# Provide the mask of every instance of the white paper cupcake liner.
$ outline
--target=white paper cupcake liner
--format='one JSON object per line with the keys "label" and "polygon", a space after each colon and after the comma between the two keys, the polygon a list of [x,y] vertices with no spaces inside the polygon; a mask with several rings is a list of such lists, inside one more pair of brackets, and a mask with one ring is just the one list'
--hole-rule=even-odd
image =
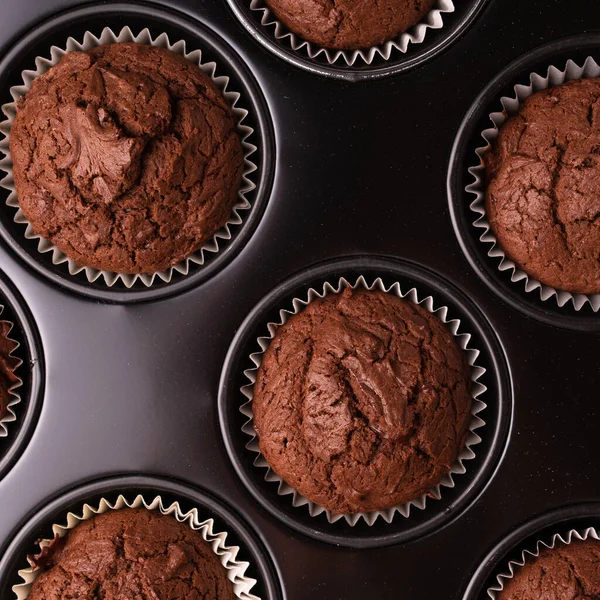
{"label": "white paper cupcake liner", "polygon": [[584,541],[590,538],[600,541],[600,536],[595,528],[590,527],[582,530],[570,530],[565,535],[559,534],[555,534],[549,542],[542,541],[538,541],[534,551],[526,550],[523,551],[519,560],[509,562],[505,570],[496,577],[496,584],[487,589],[487,595],[493,600],[497,598],[499,593],[502,592],[507,582],[514,577],[516,572],[525,565],[527,561],[538,557],[543,549],[553,549],[557,546],[571,544],[573,540]]}
{"label": "white paper cupcake liner", "polygon": [[[74,275],[83,272],[90,283],[102,278],[108,287],[112,287],[118,280],[129,289],[138,281],[148,288],[158,279],[166,283],[170,282],[175,273],[187,276],[193,264],[201,266],[206,262],[206,254],[218,253],[222,243],[232,238],[231,228],[243,222],[243,213],[252,207],[246,196],[257,186],[248,178],[258,168],[249,157],[258,149],[247,141],[254,130],[244,123],[249,112],[240,106],[240,94],[229,89],[229,77],[217,74],[218,65],[214,62],[203,63],[201,50],[187,51],[185,40],[172,43],[165,32],[153,39],[147,27],[136,36],[129,27],[123,27],[118,35],[106,26],[99,38],[88,31],[84,34],[82,43],[69,36],[64,49],[52,45],[49,58],[35,57],[36,70],[26,70],[22,72],[23,84],[9,89],[14,101],[2,106],[2,111],[6,119],[0,123],[0,131],[5,137],[0,143],[0,152],[6,156],[0,163],[0,168],[8,173],[0,181],[0,186],[10,192],[5,204],[16,211],[14,222],[26,226],[24,234],[27,239],[37,240],[39,253],[52,253],[52,262],[56,265],[66,263],[70,274]],[[13,176],[13,168],[9,145],[11,128],[16,116],[18,100],[28,92],[34,79],[58,63],[67,52],[89,50],[95,47],[120,42],[133,42],[167,49],[183,56],[200,67],[203,72],[209,76],[232,108],[242,144],[244,157],[244,167],[241,185],[230,218],[220,230],[198,250],[182,261],[166,270],[150,274],[122,274],[81,266],[61,252],[56,246],[34,232],[32,227],[19,207]]]}
{"label": "white paper cupcake liner", "polygon": [[[241,388],[241,393],[249,400],[241,406],[240,410],[248,419],[241,431],[252,438],[245,447],[257,455],[254,461],[256,467],[266,469],[265,481],[279,483],[278,492],[280,496],[291,495],[293,507],[307,506],[310,516],[316,517],[324,512],[329,523],[333,523],[343,518],[352,527],[361,519],[372,526],[379,517],[390,523],[397,513],[408,519],[412,507],[424,510],[428,498],[441,499],[442,488],[454,488],[454,477],[466,472],[465,462],[475,458],[474,447],[482,441],[476,431],[486,424],[478,415],[487,406],[478,398],[488,389],[478,381],[487,370],[476,364],[480,351],[469,347],[471,335],[460,330],[461,324],[460,319],[452,319],[448,317],[449,309],[445,306],[434,306],[434,299],[430,296],[420,299],[415,288],[403,291],[398,281],[386,288],[381,278],[376,278],[370,286],[364,277],[360,276],[352,286],[343,276],[333,285],[328,282],[324,284],[321,291],[310,288],[305,299],[296,298],[292,299],[292,309],[283,309],[279,311],[279,321],[267,323],[268,334],[258,338],[257,344],[262,350],[249,355],[255,367],[243,372],[250,382]],[[337,294],[347,287],[354,289],[378,290],[382,292],[393,294],[422,306],[440,319],[455,338],[458,345],[465,353],[470,368],[472,385],[470,392],[472,397],[471,418],[464,446],[451,469],[433,489],[413,500],[382,511],[364,512],[349,514],[334,514],[324,507],[316,504],[303,496],[274,472],[260,452],[257,436],[254,426],[252,405],[254,386],[263,355],[274,337],[278,328],[287,322],[290,317],[301,312],[311,302],[331,294]]]}
{"label": "white paper cupcake liner", "polygon": [[484,157],[498,137],[500,128],[509,118],[517,114],[526,98],[541,90],[560,85],[571,80],[600,77],[600,66],[589,56],[581,67],[569,59],[563,71],[550,65],[545,76],[534,73],[530,73],[530,83],[526,85],[518,84],[514,86],[514,96],[504,96],[499,99],[503,110],[489,114],[493,127],[484,130],[480,135],[487,144],[476,149],[478,164],[468,169],[474,180],[464,189],[475,197],[469,208],[478,216],[472,225],[481,230],[480,241],[489,246],[487,254],[490,258],[499,259],[498,270],[510,272],[512,283],[523,282],[525,291],[530,292],[538,291],[542,301],[554,298],[560,308],[571,302],[577,312],[588,303],[594,312],[600,311],[600,294],[580,294],[556,289],[539,281],[528,274],[509,259],[498,243],[497,239],[490,226],[485,207],[486,191]]}
{"label": "white paper cupcake liner", "polygon": [[[7,339],[15,344],[15,348],[10,352],[9,357],[14,358],[15,362],[15,368],[13,372],[17,380],[8,390],[10,398],[6,408],[6,414],[0,420],[0,439],[8,437],[10,424],[16,421],[17,417],[15,411],[16,406],[22,401],[19,391],[23,384],[18,374],[18,369],[22,366],[23,361],[14,355],[20,345],[18,342],[10,337],[10,332],[13,328],[14,324],[8,321],[3,321],[0,317],[0,322],[8,323],[10,327]],[[3,307],[0,303],[0,316],[3,311]]]}
{"label": "white paper cupcake liner", "polygon": [[[55,536],[63,537],[82,522],[107,511],[143,507],[148,510],[158,510],[164,515],[171,516],[180,522],[185,523],[200,535],[210,545],[224,567],[227,571],[228,578],[232,583],[236,598],[243,600],[261,600],[250,592],[256,581],[245,574],[249,566],[248,562],[238,560],[239,547],[227,545],[227,532],[214,532],[214,519],[200,521],[196,507],[185,513],[177,502],[165,506],[161,496],[156,496],[148,503],[140,493],[131,503],[121,494],[114,503],[102,498],[95,507],[85,503],[80,514],[68,513],[64,524],[53,524],[52,529]],[[37,568],[28,568],[17,572],[24,582],[13,586],[12,590],[18,600],[24,600],[28,597],[32,584],[43,569]],[[45,539],[37,543],[42,550],[52,544],[53,540]]]}
{"label": "white paper cupcake liner", "polygon": [[387,61],[396,50],[404,54],[408,51],[409,46],[422,43],[429,29],[439,29],[443,27],[443,15],[455,12],[454,0],[437,0],[434,9],[427,14],[422,21],[414,26],[407,32],[400,34],[397,38],[376,46],[365,49],[349,51],[325,48],[308,41],[289,31],[275,16],[267,6],[264,0],[251,0],[249,9],[262,13],[260,20],[262,25],[272,31],[275,38],[279,41],[288,44],[296,52],[302,53],[312,59],[325,58],[329,64],[344,63],[348,66],[353,66],[357,61],[361,61],[368,65],[372,64],[377,57]]}

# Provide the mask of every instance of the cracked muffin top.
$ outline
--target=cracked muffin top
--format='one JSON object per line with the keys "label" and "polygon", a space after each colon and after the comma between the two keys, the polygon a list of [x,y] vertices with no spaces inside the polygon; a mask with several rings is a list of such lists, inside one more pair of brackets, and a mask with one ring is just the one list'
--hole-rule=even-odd
{"label": "cracked muffin top", "polygon": [[9,135],[18,203],[37,234],[49,240],[79,265],[125,274],[150,273],[166,269],[198,250],[229,218],[239,190],[243,167],[243,150],[230,107],[208,76],[195,64],[170,51],[140,44],[122,43],[98,47],[86,52],[68,52],[56,66],[34,80],[31,89],[19,103],[17,115]]}
{"label": "cracked muffin top", "polygon": [[0,419],[6,417],[7,407],[11,399],[10,389],[19,381],[18,377],[14,374],[19,362],[18,360],[10,355],[17,348],[17,343],[8,338],[12,325],[5,321],[0,321]]}
{"label": "cracked muffin top", "polygon": [[340,294],[332,294],[313,302],[279,328],[265,353],[257,374],[253,398],[254,423],[261,452],[275,472],[306,498],[336,513],[382,510],[414,499],[434,487],[450,469],[463,445],[470,419],[470,373],[464,354],[442,322],[425,309],[393,294],[347,288]]}
{"label": "cracked muffin top", "polygon": [[115,600],[147,598],[205,600],[234,600],[233,585],[227,578],[227,572],[210,546],[189,526],[159,512],[143,509],[123,509],[108,512],[81,523],[34,560],[42,570],[32,586],[27,600],[43,600],[70,598]]}
{"label": "cracked muffin top", "polygon": [[508,257],[527,273],[542,282],[557,289],[586,294],[600,293],[600,79],[573,80],[560,86],[541,91],[526,99],[519,113],[506,121],[500,130],[497,141],[485,156],[487,187],[486,207],[491,228]]}
{"label": "cracked muffin top", "polygon": [[595,600],[600,597],[600,542],[591,538],[585,541],[574,541],[570,544],[557,546],[553,549],[543,549],[538,557],[527,562],[517,570],[514,577],[506,583],[504,590],[497,595],[497,600]]}
{"label": "cracked muffin top", "polygon": [[291,31],[304,39],[326,48],[349,50],[362,49],[381,44],[396,37],[421,21],[434,5],[436,0],[378,0],[374,2],[366,2],[362,0],[265,0],[277,18]]}

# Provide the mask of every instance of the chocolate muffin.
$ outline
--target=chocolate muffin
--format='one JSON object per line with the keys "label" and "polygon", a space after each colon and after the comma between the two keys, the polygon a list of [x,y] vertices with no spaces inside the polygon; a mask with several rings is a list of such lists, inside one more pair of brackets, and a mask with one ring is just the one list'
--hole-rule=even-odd
{"label": "chocolate muffin", "polygon": [[168,50],[134,43],[122,43],[97,47],[86,52],[68,52],[55,67],[34,80],[31,89],[21,101],[9,138],[19,205],[37,234],[49,240],[79,265],[125,274],[151,273],[169,268],[200,248],[229,218],[239,190],[243,168],[243,151],[231,109],[211,80],[197,65]]}
{"label": "chocolate muffin", "polygon": [[254,387],[253,405],[254,421],[261,452],[276,473],[303,496],[335,513],[349,513],[381,510],[412,500],[431,489],[450,469],[463,445],[470,419],[470,372],[463,353],[441,321],[425,309],[393,294],[347,288],[340,294],[332,294],[310,303],[303,312],[293,316],[279,328],[264,355]]}
{"label": "chocolate muffin", "polygon": [[32,586],[27,600],[46,600],[64,598],[100,598],[107,600],[130,598],[158,598],[164,600],[184,598],[202,600],[232,600],[234,596],[232,584],[228,579],[226,571],[211,548],[199,534],[174,518],[147,509],[123,509],[108,512],[81,523],[38,558],[38,566],[43,569]]}
{"label": "chocolate muffin", "polygon": [[575,541],[568,545],[557,546],[553,549],[544,549],[536,559],[526,562],[524,566],[517,570],[514,577],[505,584],[504,590],[497,595],[497,600],[595,600],[600,597],[600,543],[592,538],[585,541]]}
{"label": "chocolate muffin", "polygon": [[487,183],[487,212],[491,228],[508,257],[527,273],[543,283],[560,290],[588,294],[600,293],[600,79],[586,79],[573,81],[537,93],[526,99],[519,113],[507,121],[500,130],[497,141],[485,156]]}
{"label": "chocolate muffin", "polygon": [[380,0],[374,4],[363,0],[264,0],[279,20],[291,31],[306,40],[326,48],[346,50],[356,50],[378,45],[397,37],[421,21],[434,8],[435,0]]}
{"label": "chocolate muffin", "polygon": [[17,345],[13,340],[9,339],[9,334],[11,330],[11,324],[5,321],[0,321],[0,420],[6,416],[8,405],[12,398],[9,390],[17,384],[19,380],[15,374],[15,370],[18,365],[18,360],[10,354],[16,349]]}

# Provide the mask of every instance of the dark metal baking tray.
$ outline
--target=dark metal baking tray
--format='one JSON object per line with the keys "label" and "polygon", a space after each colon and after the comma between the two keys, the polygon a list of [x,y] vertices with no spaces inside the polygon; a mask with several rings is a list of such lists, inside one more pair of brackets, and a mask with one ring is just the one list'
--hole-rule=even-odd
{"label": "dark metal baking tray", "polygon": [[[497,565],[550,527],[599,522],[598,407],[600,337],[597,332],[600,315],[551,309],[553,319],[543,318],[524,294],[503,295],[486,281],[480,261],[464,254],[452,224],[446,186],[465,165],[449,161],[460,123],[481,90],[508,65],[544,43],[586,33],[575,53],[600,56],[592,26],[600,20],[600,5],[592,0],[488,0],[452,43],[411,70],[370,81],[349,82],[318,76],[280,59],[250,36],[224,0],[164,0],[160,2],[84,4],[75,0],[0,0],[0,61],[9,71],[0,72],[0,102],[9,101],[7,85],[40,47],[62,43],[85,26],[72,15],[87,12],[90,26],[163,28],[201,47],[209,41],[231,71],[245,76],[264,114],[266,158],[257,218],[234,251],[209,272],[158,293],[113,294],[67,277],[49,277],[50,266],[33,255],[34,267],[21,254],[22,241],[3,217],[0,245],[0,303],[17,324],[27,376],[18,434],[0,449],[0,598],[10,599],[14,573],[35,540],[63,512],[103,493],[158,491],[197,506],[232,531],[259,582],[257,590],[265,599],[290,598],[412,600],[480,598]],[[489,405],[499,409],[492,423],[503,432],[492,463],[475,492],[454,512],[427,529],[411,523],[378,524],[372,531],[331,528],[271,496],[251,492],[234,455],[240,447],[222,414],[234,419],[238,373],[223,371],[230,345],[245,319],[264,298],[268,305],[291,280],[306,285],[334,260],[350,256],[340,270],[378,272],[393,264],[402,276],[460,302],[476,320],[501,365],[490,372],[505,388],[489,385]],[[561,61],[572,51],[568,43],[559,42]],[[41,24],[46,38],[27,37]],[[462,210],[458,193],[450,198]],[[276,515],[270,501],[287,516]]]}

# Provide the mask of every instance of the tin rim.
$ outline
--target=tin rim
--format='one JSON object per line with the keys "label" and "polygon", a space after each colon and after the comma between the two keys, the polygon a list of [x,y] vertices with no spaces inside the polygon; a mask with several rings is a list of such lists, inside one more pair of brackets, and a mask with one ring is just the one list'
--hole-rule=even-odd
{"label": "tin rim", "polygon": [[[301,271],[272,290],[248,315],[231,344],[221,374],[218,397],[219,422],[226,449],[236,473],[253,497],[267,510],[286,525],[310,537],[333,544],[353,548],[380,547],[422,538],[439,530],[459,517],[477,500],[494,477],[506,450],[512,423],[513,403],[513,387],[510,369],[502,343],[487,318],[465,294],[444,278],[413,262],[374,256],[361,256],[328,260]],[[263,479],[264,473],[253,465],[254,454],[245,448],[247,438],[240,432],[245,417],[238,409],[245,400],[239,392],[248,358],[259,331],[263,331],[267,323],[289,299],[333,276],[352,277],[356,274],[397,280],[408,287],[413,286],[425,295],[431,293],[460,319],[473,337],[473,346],[482,352],[477,361],[489,372],[481,379],[486,388],[486,408],[481,414],[486,423],[486,432],[468,469],[444,497],[419,514],[406,519],[396,519],[390,523],[348,525],[343,519],[330,525],[325,518],[313,517],[297,509],[284,497],[278,496],[276,489]]]}
{"label": "tin rim", "polygon": [[68,271],[35,252],[35,245],[28,244],[22,233],[9,217],[0,220],[0,235],[20,259],[39,274],[67,290],[99,300],[118,303],[128,303],[155,300],[180,293],[204,282],[224,268],[242,249],[253,235],[262,217],[271,193],[275,170],[275,139],[273,125],[266,101],[260,87],[242,57],[222,38],[199,19],[193,21],[179,13],[152,5],[125,2],[113,4],[94,4],[62,12],[38,25],[23,36],[6,53],[0,61],[0,86],[8,90],[10,80],[14,79],[22,61],[27,61],[28,54],[35,52],[38,44],[51,45],[56,36],[69,37],[64,33],[84,24],[86,29],[93,26],[93,19],[101,20],[103,27],[124,16],[136,26],[136,17],[152,29],[170,28],[183,38],[196,40],[208,57],[217,57],[217,61],[226,68],[225,74],[231,77],[234,86],[243,96],[255,132],[250,141],[258,148],[252,157],[258,167],[255,177],[256,190],[249,194],[252,206],[244,216],[243,222],[234,232],[231,240],[212,258],[189,274],[175,278],[171,283],[156,284],[149,288],[108,288],[101,283],[91,283],[79,275],[70,275]]}
{"label": "tin rim", "polygon": [[241,548],[240,559],[246,554],[253,569],[248,573],[258,580],[255,593],[266,600],[284,600],[285,596],[278,567],[266,542],[229,507],[220,500],[205,491],[174,480],[148,475],[129,476],[125,475],[97,480],[59,495],[34,511],[9,537],[10,542],[0,561],[0,597],[7,597],[13,584],[19,580],[18,571],[21,565],[27,565],[26,556],[35,547],[36,541],[55,522],[70,511],[75,510],[86,502],[97,498],[140,493],[159,495],[179,501],[183,506],[196,507],[201,517],[214,518],[220,530],[226,530],[233,540]]}
{"label": "tin rim", "polygon": [[44,359],[40,337],[32,316],[26,304],[4,273],[0,270],[0,303],[4,308],[0,318],[14,323],[11,335],[20,345],[15,355],[24,362],[19,369],[23,384],[19,389],[20,402],[15,408],[17,418],[11,425],[7,436],[0,439],[0,481],[17,461],[27,446],[36,427],[42,403],[45,375]]}
{"label": "tin rim", "polygon": [[570,505],[559,508],[535,517],[522,524],[496,544],[487,554],[476,570],[462,596],[462,600],[476,600],[485,599],[489,600],[486,591],[494,582],[497,574],[514,557],[520,555],[523,550],[531,547],[535,548],[537,541],[564,531],[589,527],[600,528],[600,502],[591,502],[583,504]]}
{"label": "tin rim", "polygon": [[296,67],[303,69],[313,74],[349,82],[356,82],[374,80],[404,72],[419,66],[444,51],[463,34],[485,7],[489,4],[489,0],[471,0],[457,3],[453,18],[448,18],[444,27],[436,32],[428,32],[425,40],[406,53],[389,60],[383,60],[375,66],[371,65],[353,66],[332,65],[305,57],[279,41],[262,25],[245,0],[226,0],[232,12],[250,36],[277,57]]}
{"label": "tin rim", "polygon": [[564,329],[579,331],[600,331],[600,317],[588,306],[576,311],[570,304],[562,307],[553,302],[540,300],[536,294],[522,290],[520,285],[511,281],[507,272],[498,271],[496,260],[487,256],[488,246],[479,240],[480,230],[473,225],[474,218],[470,205],[473,197],[465,191],[465,186],[471,181],[468,169],[472,165],[475,148],[482,145],[480,134],[489,124],[489,114],[496,110],[501,96],[506,95],[515,85],[527,79],[531,73],[539,71],[551,64],[572,58],[596,53],[600,39],[600,34],[584,34],[555,40],[523,55],[504,69],[482,90],[468,110],[458,129],[450,157],[447,178],[447,192],[452,224],[461,249],[470,265],[485,284],[498,296],[513,308],[538,321]]}

